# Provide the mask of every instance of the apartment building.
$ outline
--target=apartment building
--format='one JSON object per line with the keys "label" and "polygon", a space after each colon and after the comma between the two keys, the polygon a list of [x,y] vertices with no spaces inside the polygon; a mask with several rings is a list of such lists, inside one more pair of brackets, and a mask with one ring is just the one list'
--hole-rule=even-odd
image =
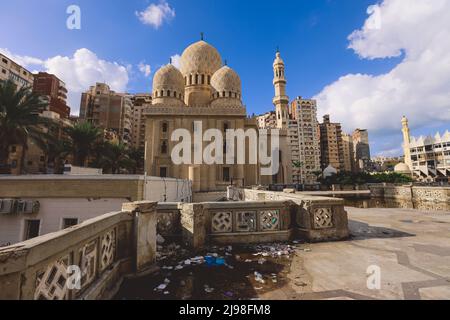
{"label": "apartment building", "polygon": [[67,91],[65,83],[53,74],[49,74],[45,72],[40,72],[34,76],[33,92],[37,93],[44,99],[48,102],[47,110],[57,113],[61,118],[65,119],[69,118],[70,114],[70,108],[67,104]]}
{"label": "apartment building", "polygon": [[365,129],[356,129],[352,135],[354,150],[355,157],[356,171],[362,172],[370,169],[371,165],[371,160],[369,140],[368,131]]}
{"label": "apartment building", "polygon": [[117,93],[111,89],[106,83],[98,83],[94,86],[91,86],[90,89],[82,94],[80,106],[80,120],[89,122],[101,129],[115,133],[119,137],[119,141],[126,145],[131,145],[132,141],[132,115],[133,105],[132,98],[130,95],[122,93]]}
{"label": "apartment building", "polygon": [[320,133],[321,159],[321,166],[322,170],[326,169],[330,165],[338,171],[336,172],[345,171],[344,156],[344,150],[342,138],[342,131],[340,123],[331,123],[329,114],[323,117],[323,123],[319,123]]}
{"label": "apartment building", "polygon": [[32,73],[12,60],[6,56],[0,53],[0,81],[9,79],[13,81],[17,86],[19,88],[26,86],[31,88],[33,87],[34,77]]}
{"label": "apartment building", "polygon": [[132,118],[131,116],[132,124],[132,132],[131,130],[132,138],[132,144],[133,148],[142,150],[143,152],[145,149],[145,117],[144,112],[146,108],[151,107],[152,103],[152,94],[136,94],[131,97],[133,106],[132,107]]}

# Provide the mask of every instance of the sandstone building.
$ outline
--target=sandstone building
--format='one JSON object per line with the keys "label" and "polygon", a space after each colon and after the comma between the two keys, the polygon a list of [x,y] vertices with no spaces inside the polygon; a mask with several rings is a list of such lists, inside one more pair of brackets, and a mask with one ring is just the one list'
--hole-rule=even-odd
{"label": "sandstone building", "polygon": [[348,134],[344,133],[342,133],[342,139],[344,167],[344,171],[349,172],[354,172],[355,170],[355,164],[354,149],[352,136]]}
{"label": "sandstone building", "polygon": [[[174,164],[171,158],[172,149],[179,143],[171,141],[172,132],[177,129],[185,129],[192,137],[209,129],[218,129],[225,133],[229,129],[257,129],[257,123],[256,118],[248,118],[242,100],[241,81],[239,75],[231,68],[223,63],[218,50],[206,42],[202,40],[191,45],[185,49],[181,57],[181,65],[180,70],[171,64],[165,65],[157,71],[153,79],[152,100],[152,106],[144,111],[146,119],[146,172],[150,175],[162,177],[171,177],[192,180],[194,191],[212,191],[225,190],[230,183],[241,185],[251,185],[259,183],[259,166],[250,164],[206,164],[191,158],[191,164]],[[202,142],[192,146],[192,156],[198,149],[202,150],[211,143]],[[224,144],[224,154],[231,152],[230,147]],[[245,152],[248,156],[248,142]],[[199,123],[201,127],[194,124]]]}
{"label": "sandstone building", "polygon": [[16,84],[18,88],[25,86],[30,88],[33,86],[34,78],[33,74],[29,71],[12,60],[4,55],[0,53],[0,81],[10,79]]}
{"label": "sandstone building", "polygon": [[70,115],[70,109],[67,105],[67,91],[65,83],[53,74],[49,74],[45,72],[40,72],[34,76],[33,91],[37,94],[41,96],[41,98],[48,102],[47,110],[59,114],[60,118],[68,119]]}

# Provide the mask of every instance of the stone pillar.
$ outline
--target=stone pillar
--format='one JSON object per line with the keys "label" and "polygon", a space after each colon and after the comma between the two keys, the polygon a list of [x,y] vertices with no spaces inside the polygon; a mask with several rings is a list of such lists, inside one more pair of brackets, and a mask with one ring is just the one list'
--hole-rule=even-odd
{"label": "stone pillar", "polygon": [[140,202],[124,203],[122,207],[122,211],[131,212],[134,218],[134,244],[135,248],[134,253],[134,257],[135,269],[137,273],[144,271],[156,262],[156,250],[157,252],[156,244],[157,230],[156,232],[157,224],[157,210],[156,212],[157,202],[151,202],[144,201]]}
{"label": "stone pillar", "polygon": [[182,237],[185,244],[195,250],[203,248],[206,242],[207,228],[207,210],[205,209],[203,204],[181,204],[181,209],[180,211],[181,215]]}

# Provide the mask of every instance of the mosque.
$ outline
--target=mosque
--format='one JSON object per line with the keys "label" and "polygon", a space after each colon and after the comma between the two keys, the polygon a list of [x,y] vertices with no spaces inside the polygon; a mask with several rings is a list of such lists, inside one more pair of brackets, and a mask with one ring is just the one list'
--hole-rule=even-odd
{"label": "mosque", "polygon": [[[193,136],[198,128],[194,123],[201,122],[203,132],[209,129],[218,129],[224,132],[229,129],[253,129],[258,131],[257,118],[247,116],[246,109],[242,102],[242,90],[241,81],[238,73],[222,62],[222,58],[216,48],[204,41],[203,39],[192,44],[185,49],[181,57],[179,69],[171,63],[160,68],[154,75],[152,93],[152,106],[146,109],[146,150],[145,154],[146,170],[148,175],[163,177],[171,177],[192,180],[194,192],[206,192],[226,190],[227,186],[231,183],[239,185],[256,185],[262,183],[259,164],[198,164],[187,164],[175,165],[171,158],[171,151],[178,142],[172,142],[171,137],[174,130],[182,128],[188,130]],[[282,165],[278,174],[270,177],[270,181],[284,181],[287,177]],[[205,145],[192,144],[192,153],[198,148],[205,148],[209,143],[201,142]],[[247,142],[245,151],[247,158],[249,152]],[[224,142],[224,154],[228,151]]]}

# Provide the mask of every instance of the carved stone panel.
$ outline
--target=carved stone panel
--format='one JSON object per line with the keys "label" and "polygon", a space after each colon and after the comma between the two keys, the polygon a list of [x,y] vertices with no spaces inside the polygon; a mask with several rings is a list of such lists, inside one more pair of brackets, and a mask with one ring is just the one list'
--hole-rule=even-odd
{"label": "carved stone panel", "polygon": [[68,276],[67,269],[69,265],[69,260],[68,255],[59,260],[53,262],[48,265],[46,269],[41,271],[37,273],[36,282],[36,287],[34,297],[34,299],[39,300],[64,300],[68,299],[68,288],[66,284]]}
{"label": "carved stone panel", "polygon": [[230,212],[215,212],[212,218],[212,223],[211,227],[212,233],[223,233],[232,232],[232,213]]}
{"label": "carved stone panel", "polygon": [[265,210],[259,212],[260,222],[260,230],[263,231],[276,231],[280,229],[280,215],[279,210]]}
{"label": "carved stone panel", "polygon": [[116,233],[115,229],[113,229],[105,234],[101,237],[100,258],[100,272],[104,271],[107,268],[113,263],[115,257],[116,249]]}
{"label": "carved stone panel", "polygon": [[321,229],[332,228],[333,226],[333,216],[332,209],[329,207],[324,207],[322,208],[315,208],[313,213],[314,227],[316,229]]}
{"label": "carved stone panel", "polygon": [[254,211],[240,211],[235,213],[236,217],[236,232],[252,232],[256,231],[256,212]]}
{"label": "carved stone panel", "polygon": [[92,282],[95,278],[97,269],[97,240],[93,240],[81,248],[79,252],[80,258],[80,262],[81,278],[81,285],[82,289]]}

